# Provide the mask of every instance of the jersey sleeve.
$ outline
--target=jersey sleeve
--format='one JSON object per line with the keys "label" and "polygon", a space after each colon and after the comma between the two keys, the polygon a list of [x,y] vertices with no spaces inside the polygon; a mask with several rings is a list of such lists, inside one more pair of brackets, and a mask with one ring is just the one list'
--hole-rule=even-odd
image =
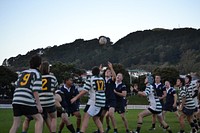
{"label": "jersey sleeve", "polygon": [[186,91],[185,90],[181,90],[180,95],[182,97],[186,97]]}
{"label": "jersey sleeve", "polygon": [[123,85],[122,87],[122,91],[128,91],[126,89],[126,85]]}
{"label": "jersey sleeve", "polygon": [[162,86],[162,91],[166,91],[166,87],[164,86]]}
{"label": "jersey sleeve", "polygon": [[91,78],[88,78],[85,83],[84,86],[84,90],[89,91],[90,90],[92,86],[91,85]]}
{"label": "jersey sleeve", "polygon": [[174,88],[172,91],[173,96],[175,93],[176,95],[176,90]]}
{"label": "jersey sleeve", "polygon": [[41,91],[42,89],[42,77],[40,73],[35,74],[32,76],[35,76],[35,80],[33,81],[33,85],[32,90],[35,91]]}
{"label": "jersey sleeve", "polygon": [[146,95],[147,96],[150,94],[151,90],[151,89],[148,85],[148,88],[147,86],[144,92]]}

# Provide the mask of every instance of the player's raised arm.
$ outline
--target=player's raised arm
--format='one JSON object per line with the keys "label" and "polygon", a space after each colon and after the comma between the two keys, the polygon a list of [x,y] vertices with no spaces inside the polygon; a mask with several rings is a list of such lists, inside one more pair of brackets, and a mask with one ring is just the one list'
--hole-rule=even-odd
{"label": "player's raised arm", "polygon": [[116,74],[113,68],[113,66],[111,62],[108,62],[108,66],[111,71],[112,75],[112,79],[114,82],[116,78]]}

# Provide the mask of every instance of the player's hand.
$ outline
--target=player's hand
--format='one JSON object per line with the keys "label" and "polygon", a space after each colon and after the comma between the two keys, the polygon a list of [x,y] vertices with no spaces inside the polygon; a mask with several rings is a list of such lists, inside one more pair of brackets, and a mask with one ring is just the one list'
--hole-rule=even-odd
{"label": "player's hand", "polygon": [[179,109],[181,112],[183,108],[181,104],[178,109]]}
{"label": "player's hand", "polygon": [[173,104],[173,108],[176,108],[178,106],[175,104]]}
{"label": "player's hand", "polygon": [[111,62],[108,62],[108,66],[109,68],[113,68],[113,66]]}
{"label": "player's hand", "polygon": [[37,105],[38,112],[41,113],[43,112],[43,109],[41,105]]}
{"label": "player's hand", "polygon": [[72,104],[78,99],[75,97],[70,100]]}
{"label": "player's hand", "polygon": [[100,64],[99,69],[101,72],[103,69],[103,68],[102,64]]}

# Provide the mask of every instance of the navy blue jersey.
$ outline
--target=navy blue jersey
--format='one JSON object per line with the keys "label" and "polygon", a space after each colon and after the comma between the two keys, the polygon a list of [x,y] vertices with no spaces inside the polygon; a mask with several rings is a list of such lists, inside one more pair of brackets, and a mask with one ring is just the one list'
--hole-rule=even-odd
{"label": "navy blue jersey", "polygon": [[112,101],[116,100],[116,99],[114,91],[115,87],[115,83],[112,79],[112,78],[111,78],[106,81],[105,79],[105,86],[106,88],[105,93],[106,97],[106,101]]}
{"label": "navy blue jersey", "polygon": [[[126,91],[126,85],[122,83],[120,84],[117,86],[117,84],[115,90],[118,92],[122,93],[122,91]],[[117,103],[124,103],[124,99],[126,98],[120,96],[116,94],[115,93]]]}
{"label": "navy blue jersey", "polygon": [[167,90],[166,103],[165,104],[169,106],[172,106],[174,103],[174,94],[176,94],[176,90],[172,87]]}
{"label": "navy blue jersey", "polygon": [[[75,96],[79,94],[78,89],[75,88],[75,86],[71,86],[71,88],[67,88],[66,86],[63,86],[59,89],[64,93],[64,97],[66,102],[66,106],[68,106],[68,107],[72,105],[71,103],[71,99],[75,97]],[[79,104],[79,100],[77,100],[77,101],[72,104]]]}
{"label": "navy blue jersey", "polygon": [[66,109],[67,104],[65,100],[64,92],[60,91],[62,90],[58,90],[57,89],[56,94],[60,95],[60,96],[62,100],[60,103],[62,107]]}
{"label": "navy blue jersey", "polygon": [[162,92],[166,91],[166,89],[163,84],[160,83],[157,87],[156,84],[154,84],[152,85],[154,90],[155,90],[156,94],[155,95],[159,97],[163,97],[161,96],[165,93]]}

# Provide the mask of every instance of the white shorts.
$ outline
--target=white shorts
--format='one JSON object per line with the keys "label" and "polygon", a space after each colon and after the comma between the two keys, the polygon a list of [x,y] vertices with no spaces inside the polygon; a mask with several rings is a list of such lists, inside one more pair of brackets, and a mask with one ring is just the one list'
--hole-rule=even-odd
{"label": "white shorts", "polygon": [[97,107],[94,105],[88,105],[90,106],[86,105],[89,107],[86,112],[91,116],[93,117],[94,116],[98,115],[100,113],[101,109],[101,107]]}

